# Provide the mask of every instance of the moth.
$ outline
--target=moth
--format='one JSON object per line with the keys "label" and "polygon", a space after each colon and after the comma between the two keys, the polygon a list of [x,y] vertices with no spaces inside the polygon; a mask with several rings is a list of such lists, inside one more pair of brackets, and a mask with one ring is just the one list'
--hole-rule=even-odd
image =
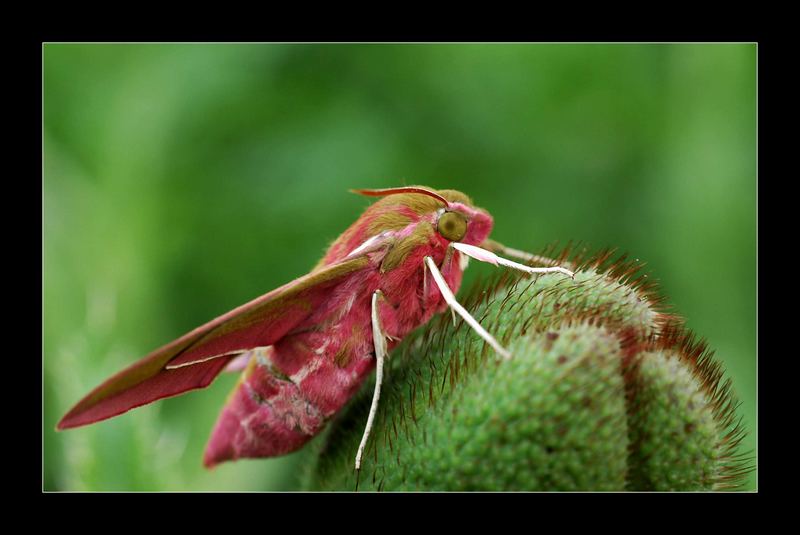
{"label": "moth", "polygon": [[[532,273],[560,273],[574,278],[574,274],[551,260],[506,247],[489,239],[493,224],[492,216],[459,191],[410,186],[394,188],[351,191],[378,198],[331,246],[311,272],[221,316],[159,348],[102,383],[78,402],[56,426],[60,430],[96,423],[157,400],[208,386],[223,370],[242,372],[239,380],[222,409],[205,450],[203,462],[209,468],[228,460],[277,456],[293,452],[311,440],[359,389],[375,367],[376,379],[369,415],[355,458],[355,470],[359,469],[379,402],[385,362],[392,348],[407,334],[450,307],[504,359],[512,356],[455,299],[469,258]],[[533,267],[503,258],[499,253],[548,267]]]}

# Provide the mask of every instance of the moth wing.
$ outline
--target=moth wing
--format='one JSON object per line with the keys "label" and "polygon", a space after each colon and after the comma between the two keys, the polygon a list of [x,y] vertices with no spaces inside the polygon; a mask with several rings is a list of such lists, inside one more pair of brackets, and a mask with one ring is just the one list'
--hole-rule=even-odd
{"label": "moth wing", "polygon": [[370,260],[364,255],[315,269],[310,273],[249,302],[201,326],[172,342],[158,349],[113,376],[89,393],[70,410],[56,426],[60,430],[90,424],[124,413],[131,409],[161,399],[208,386],[213,380],[236,355],[255,347],[271,345],[304,320],[324,301],[330,288],[341,282],[342,278],[368,266]]}

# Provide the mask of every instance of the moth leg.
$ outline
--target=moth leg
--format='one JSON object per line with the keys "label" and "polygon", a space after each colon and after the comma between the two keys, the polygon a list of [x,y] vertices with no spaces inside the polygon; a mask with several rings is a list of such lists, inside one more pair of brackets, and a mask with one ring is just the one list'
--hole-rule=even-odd
{"label": "moth leg", "polygon": [[[449,245],[462,253],[478,260],[496,265],[501,265],[529,273],[533,274],[538,273],[544,273],[559,272],[574,279],[575,273],[565,268],[557,266],[551,267],[543,267],[537,268],[518,263],[501,257],[488,250],[475,246],[452,241]],[[555,263],[553,260],[542,257],[537,257],[511,249],[506,249],[526,256],[529,261],[537,258],[546,260],[550,263]]]}
{"label": "moth leg", "polygon": [[383,332],[380,321],[378,310],[378,298],[384,296],[380,290],[376,290],[372,295],[371,311],[373,339],[377,363],[375,387],[372,402],[365,429],[355,459],[355,470],[359,472],[363,452],[370,434],[380,397],[384,363],[387,353],[386,333]]}
{"label": "moth leg", "polygon": [[497,340],[488,333],[479,323],[456,299],[433,260],[430,256],[425,256],[424,260],[433,278],[443,297],[452,310],[459,314],[467,323],[471,327],[505,359],[510,359],[512,356],[510,352],[501,346]]}
{"label": "moth leg", "polygon": [[[454,255],[452,249],[448,247],[446,251],[444,260],[441,267],[445,270],[450,270]],[[454,327],[457,323],[456,313],[454,309],[450,308],[453,323]],[[423,269],[424,277],[427,277],[427,270]]]}
{"label": "moth leg", "polygon": [[236,356],[227,364],[223,370],[223,372],[240,372],[244,370],[252,357],[254,356],[256,350],[246,352]]}
{"label": "moth leg", "polygon": [[481,245],[481,248],[498,254],[502,254],[510,257],[519,259],[529,263],[540,264],[547,266],[555,266],[559,263],[557,260],[547,257],[539,255],[535,255],[527,252],[508,247],[499,242],[487,238]]}

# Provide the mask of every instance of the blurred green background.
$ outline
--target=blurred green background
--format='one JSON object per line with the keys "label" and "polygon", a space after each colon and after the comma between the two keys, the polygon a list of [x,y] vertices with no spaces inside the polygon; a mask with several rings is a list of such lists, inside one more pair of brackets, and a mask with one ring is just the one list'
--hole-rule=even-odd
{"label": "blurred green background", "polygon": [[[463,190],[495,216],[495,238],[515,247],[536,250],[553,241],[581,240],[596,248],[613,245],[646,262],[677,312],[716,350],[734,384],[749,435],[742,449],[756,451],[756,46],[747,45],[96,45],[44,44],[44,362],[43,485],[46,490],[297,489],[305,462],[302,451],[284,458],[231,462],[209,472],[200,466],[204,444],[236,376],[227,373],[208,389],[166,400],[90,427],[55,434],[55,423],[73,403],[113,372],[194,327],[310,270],[325,248],[372,201],[347,193],[348,188],[418,184]],[[468,277],[494,268],[472,263]]]}

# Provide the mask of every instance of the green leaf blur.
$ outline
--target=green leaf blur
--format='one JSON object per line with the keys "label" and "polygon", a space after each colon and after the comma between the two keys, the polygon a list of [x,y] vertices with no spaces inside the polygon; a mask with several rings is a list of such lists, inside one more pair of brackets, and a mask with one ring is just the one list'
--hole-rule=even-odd
{"label": "green leaf blur", "polygon": [[[56,433],[55,423],[73,403],[108,376],[157,347],[224,312],[309,271],[332,239],[347,227],[372,200],[346,193],[348,188],[417,184],[462,190],[495,216],[494,238],[519,249],[536,250],[551,242],[583,241],[593,247],[614,246],[644,261],[688,327],[706,337],[732,379],[749,434],[741,449],[756,452],[756,45],[95,45],[49,44],[44,45],[44,488],[50,490],[289,490],[299,488],[307,451],[276,459],[238,461],[207,472],[200,463],[206,439],[236,376],[224,374],[210,388],[147,406],[94,426]],[[495,268],[472,263],[465,281]],[[746,487],[755,488],[755,472]]]}

